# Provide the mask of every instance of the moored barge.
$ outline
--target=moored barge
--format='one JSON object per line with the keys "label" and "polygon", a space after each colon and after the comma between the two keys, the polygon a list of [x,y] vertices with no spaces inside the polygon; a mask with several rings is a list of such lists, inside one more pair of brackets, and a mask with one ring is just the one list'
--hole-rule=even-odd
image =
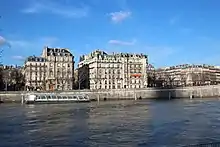
{"label": "moored barge", "polygon": [[23,103],[29,104],[40,103],[62,103],[79,102],[90,102],[90,98],[86,95],[78,94],[65,94],[49,93],[31,93],[24,95],[22,99]]}

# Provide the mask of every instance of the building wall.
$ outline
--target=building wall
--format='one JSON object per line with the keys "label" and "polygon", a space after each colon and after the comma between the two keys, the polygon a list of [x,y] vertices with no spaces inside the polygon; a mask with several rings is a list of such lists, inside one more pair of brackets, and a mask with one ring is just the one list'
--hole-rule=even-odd
{"label": "building wall", "polygon": [[[147,86],[147,72],[146,74],[148,61],[147,56],[143,55],[135,54],[118,54],[112,53],[114,54],[108,54],[103,51],[97,50],[86,56],[85,55],[81,57],[81,60],[79,64],[78,63],[79,69],[84,67],[82,66],[88,65],[89,69],[87,76],[89,80],[90,81],[86,81],[89,83],[89,87],[86,88],[95,89],[111,89],[132,88],[143,88]],[[83,72],[83,70],[80,71]]]}
{"label": "building wall", "polygon": [[[74,79],[74,57],[70,52],[68,49],[57,48],[53,48],[45,47],[43,50],[42,57],[34,57],[37,59],[30,60],[32,57],[25,62],[26,70],[25,74],[26,80],[26,85],[30,85],[35,87],[34,89],[39,86],[43,85],[44,89],[53,91],[54,90],[71,90],[73,89]],[[41,58],[45,60],[39,62],[38,58]]]}
{"label": "building wall", "polygon": [[169,84],[171,84],[171,83],[168,82],[172,80],[172,84],[174,85],[179,86],[189,86],[208,85],[215,85],[220,83],[220,68],[218,67],[207,65],[192,65],[184,64],[186,65],[181,65],[169,67],[158,69],[156,71],[157,78],[162,78],[163,80]]}
{"label": "building wall", "polygon": [[34,89],[39,90],[37,89],[45,90],[46,86],[45,88],[46,71],[47,65],[45,61],[43,60],[37,60],[43,58],[34,57],[30,60],[26,61],[25,66],[25,70],[24,75],[25,73],[26,89],[28,90],[32,90]]}

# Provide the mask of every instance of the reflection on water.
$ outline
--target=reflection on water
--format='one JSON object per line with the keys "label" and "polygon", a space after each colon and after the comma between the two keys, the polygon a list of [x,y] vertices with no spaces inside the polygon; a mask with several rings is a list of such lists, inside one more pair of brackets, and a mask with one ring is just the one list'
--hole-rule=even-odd
{"label": "reflection on water", "polygon": [[195,100],[184,100],[162,101],[119,101],[95,103],[87,103],[47,105],[46,104],[40,105],[0,105],[0,139],[1,143],[0,146],[17,146],[56,146],[119,146],[161,146],[165,145],[170,146],[179,146],[191,144],[195,144],[216,142],[220,142],[220,101],[217,99],[199,99]]}

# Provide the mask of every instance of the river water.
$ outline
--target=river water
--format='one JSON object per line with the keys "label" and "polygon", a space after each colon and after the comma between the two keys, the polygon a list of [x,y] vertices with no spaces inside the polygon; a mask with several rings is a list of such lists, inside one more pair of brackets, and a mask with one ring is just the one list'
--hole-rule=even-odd
{"label": "river water", "polygon": [[86,146],[96,147],[121,146],[125,147],[134,146],[150,146],[154,147],[167,146],[171,147],[182,146],[194,144],[211,143],[216,143],[220,142],[220,99],[195,99],[193,100],[181,100],[159,101],[154,100],[130,101],[120,101],[84,103],[66,104],[43,104],[31,105],[9,104],[4,104],[0,105],[0,146],[5,147],[13,146],[14,147],[37,146],[58,146],[62,147],[67,146],[82,147]]}

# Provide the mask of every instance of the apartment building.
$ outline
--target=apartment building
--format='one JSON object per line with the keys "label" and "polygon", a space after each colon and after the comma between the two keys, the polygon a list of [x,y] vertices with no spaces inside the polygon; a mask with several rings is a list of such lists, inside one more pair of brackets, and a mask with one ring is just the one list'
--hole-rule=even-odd
{"label": "apartment building", "polygon": [[26,90],[30,91],[35,90],[46,90],[46,81],[47,67],[47,63],[45,58],[33,56],[30,56],[26,59],[24,68],[25,82]]}
{"label": "apartment building", "polygon": [[32,56],[28,57],[26,61],[25,62],[25,74],[26,84],[27,90],[52,90],[50,91],[59,90],[69,90],[73,89],[74,77],[74,57],[68,49],[64,48],[55,48],[45,47],[43,50],[41,57]]}
{"label": "apartment building", "polygon": [[94,51],[88,55],[84,55],[80,57],[80,61],[78,65],[78,72],[79,86],[80,84],[83,88],[96,89],[111,89],[134,88],[143,88],[147,87],[147,71],[148,59],[147,55],[140,54],[118,53],[107,54],[106,52],[100,50],[96,50]]}
{"label": "apartment building", "polygon": [[209,85],[215,85],[220,83],[220,67],[203,64],[204,65],[198,65],[182,64],[184,65],[179,65],[170,67],[160,68],[155,71],[157,79],[164,79],[164,84],[166,85],[185,86],[190,86]]}

